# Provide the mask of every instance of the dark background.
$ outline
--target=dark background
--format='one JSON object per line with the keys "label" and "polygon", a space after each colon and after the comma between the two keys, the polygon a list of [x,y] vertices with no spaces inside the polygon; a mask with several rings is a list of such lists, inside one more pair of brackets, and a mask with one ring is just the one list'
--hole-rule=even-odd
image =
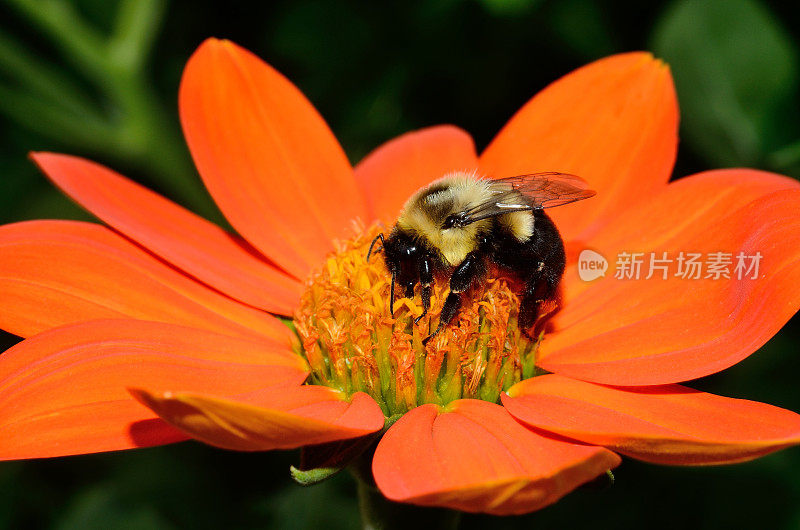
{"label": "dark background", "polygon": [[[177,89],[183,63],[206,36],[227,37],[254,51],[293,80],[325,116],[354,163],[379,143],[405,131],[439,123],[454,123],[471,132],[481,150],[518,107],[549,82],[583,64],[612,53],[646,48],[671,64],[681,106],[681,146],[674,178],[714,167],[751,166],[800,177],[799,11],[790,4],[739,0],[624,2],[589,0],[446,0],[393,2],[300,0],[271,2],[168,2],[160,0],[7,0],[0,5],[0,223],[36,218],[91,218],[53,189],[25,157],[29,150],[55,150],[86,156],[105,163],[217,221],[220,217],[200,185],[180,136],[176,109]],[[308,489],[292,484],[287,467],[298,460],[296,453],[234,454],[189,442],[170,447],[38,461],[0,463],[0,528],[162,529],[183,528],[353,528],[359,526],[354,482],[346,475]],[[522,517],[465,516],[462,528],[800,528],[800,449],[790,449],[744,465],[704,468],[666,468],[626,460],[616,472],[617,484],[605,491],[579,491],[543,511]],[[800,411],[800,324],[796,317],[765,347],[735,367],[691,385],[714,393],[763,401]],[[0,349],[15,342],[15,337],[3,336]]]}

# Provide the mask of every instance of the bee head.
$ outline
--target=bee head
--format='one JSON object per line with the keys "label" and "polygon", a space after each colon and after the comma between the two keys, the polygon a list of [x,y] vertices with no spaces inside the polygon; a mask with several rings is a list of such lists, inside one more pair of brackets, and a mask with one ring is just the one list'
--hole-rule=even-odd
{"label": "bee head", "polygon": [[411,235],[396,227],[385,241],[383,246],[386,265],[395,280],[404,290],[406,297],[413,296],[413,290],[419,278],[418,263],[422,253],[422,248]]}

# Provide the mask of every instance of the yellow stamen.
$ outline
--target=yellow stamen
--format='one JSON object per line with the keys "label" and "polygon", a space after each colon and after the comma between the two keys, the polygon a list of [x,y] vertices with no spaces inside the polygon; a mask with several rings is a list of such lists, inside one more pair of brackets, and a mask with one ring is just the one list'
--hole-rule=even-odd
{"label": "yellow stamen", "polygon": [[448,293],[445,281],[437,281],[433,291],[429,315],[414,326],[413,320],[424,312],[419,297],[396,299],[394,318],[389,315],[390,277],[381,254],[374,255],[370,262],[366,261],[368,246],[380,228],[373,227],[351,240],[340,244],[321,269],[308,279],[294,322],[300,339],[296,348],[307,360],[312,369],[311,383],[333,387],[350,394],[361,390],[374,397],[387,415],[401,414],[423,403],[446,404],[458,398],[474,398],[497,402],[501,392],[522,379],[534,375],[536,344],[526,340],[517,327],[518,298],[509,288],[505,279],[490,279],[474,293],[468,296],[457,317],[446,329],[423,346],[422,341],[436,328],[441,307]]}

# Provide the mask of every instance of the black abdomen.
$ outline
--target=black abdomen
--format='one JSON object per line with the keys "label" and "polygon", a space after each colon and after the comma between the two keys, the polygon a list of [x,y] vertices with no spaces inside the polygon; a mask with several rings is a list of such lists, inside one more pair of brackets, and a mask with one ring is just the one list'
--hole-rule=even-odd
{"label": "black abdomen", "polygon": [[506,270],[521,280],[525,281],[534,276],[541,263],[547,265],[549,276],[560,278],[563,273],[565,265],[565,255],[563,243],[558,230],[548,216],[541,210],[534,210],[532,214],[535,218],[533,235],[527,241],[520,241],[502,224],[495,220],[494,237],[488,238],[485,243],[488,247],[487,254],[496,265]]}

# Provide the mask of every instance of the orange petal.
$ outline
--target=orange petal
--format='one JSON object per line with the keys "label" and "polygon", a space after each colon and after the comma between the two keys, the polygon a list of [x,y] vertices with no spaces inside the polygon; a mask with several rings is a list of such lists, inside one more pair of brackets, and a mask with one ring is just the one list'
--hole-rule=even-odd
{"label": "orange petal", "polygon": [[251,53],[228,41],[209,39],[202,44],[188,62],[181,83],[179,101],[181,120],[188,145],[205,185],[232,226],[260,251],[284,269],[302,280],[333,249],[332,240],[349,234],[350,221],[358,216],[366,220],[366,210],[346,156],[326,124],[310,103],[290,81]]}
{"label": "orange petal", "polygon": [[163,419],[195,439],[214,446],[239,451],[263,451],[275,449],[288,449],[358,437],[373,433],[383,428],[384,416],[376,402],[365,393],[355,393],[349,402],[343,393],[327,387],[306,385],[274,387],[250,394],[244,400],[234,401],[206,395],[187,393],[153,392],[140,389],[130,389],[131,393],[142,403],[154,411]]}
{"label": "orange petal", "polygon": [[171,324],[128,320],[104,320],[80,323],[50,330],[22,342],[0,355],[0,459],[36,458],[114,450],[162,444],[185,439],[184,435],[157,419],[156,415],[133,400],[125,388],[136,385],[175,388],[234,396],[270,385],[302,382],[307,374],[305,362],[285,348],[269,341],[251,341]]}
{"label": "orange petal", "polygon": [[279,320],[266,313],[246,306],[219,294],[183,275],[107,228],[96,224],[66,221],[30,221],[0,226],[0,290],[3,302],[0,306],[0,328],[21,336],[28,336],[69,323],[106,318],[130,318],[179,324],[239,335],[258,335],[286,341],[289,331]]}
{"label": "orange petal", "polygon": [[372,218],[382,220],[387,223],[393,223],[405,201],[418,189],[453,171],[476,171],[478,163],[473,140],[469,134],[459,128],[449,125],[441,125],[407,133],[380,146],[361,161],[355,168],[355,176],[365,195]]}
{"label": "orange petal", "polygon": [[659,464],[682,465],[722,464],[749,460],[792,445],[800,444],[800,414],[762,403],[719,396],[676,385],[628,388],[615,388],[586,383],[555,375],[546,375],[526,380],[512,387],[502,398],[504,406],[516,418],[526,424],[588,443],[600,445],[632,457]]}
{"label": "orange petal", "polygon": [[[682,179],[669,185],[663,194],[624,213],[591,242],[591,247],[609,259],[608,276],[588,284],[578,280],[575,265],[565,272],[563,308],[554,321],[554,330],[541,345],[539,365],[547,370],[586,381],[616,385],[645,385],[675,383],[711,374],[731,366],[755,351],[777,332],[800,307],[800,185],[791,179],[762,172],[743,170],[720,170]],[[676,277],[679,252],[701,254],[700,261],[709,262],[709,254],[721,252],[731,255],[730,278],[705,278],[708,272],[704,265],[700,280]],[[615,279],[617,255],[622,252],[645,252],[640,279]],[[745,257],[761,254],[756,280],[735,269],[739,252]],[[667,280],[658,269],[648,281],[650,251],[659,259],[667,251]]]}
{"label": "orange petal", "polygon": [[597,196],[577,204],[549,210],[565,239],[585,239],[595,232],[621,209],[658,191],[669,181],[677,149],[678,110],[672,79],[667,67],[647,53],[628,53],[602,59],[577,70],[550,85],[523,106],[501,131],[480,157],[481,169],[495,178],[544,171],[560,171],[581,176],[598,192]]}
{"label": "orange petal", "polygon": [[47,176],[67,194],[100,219],[177,267],[214,288],[236,299],[259,308],[279,314],[291,314],[298,303],[300,290],[300,283],[264,261],[230,235],[215,225],[153,192],[96,163],[76,157],[50,153],[33,153],[32,158]]}
{"label": "orange petal", "polygon": [[373,473],[379,489],[391,500],[423,505],[441,506],[471,512],[482,512],[500,515],[530,512],[553,503],[578,486],[619,464],[620,457],[606,450],[543,436],[523,427],[498,405],[480,400],[458,400],[447,406],[442,413],[434,404],[423,405],[408,412],[390,428],[378,445],[373,461]]}

